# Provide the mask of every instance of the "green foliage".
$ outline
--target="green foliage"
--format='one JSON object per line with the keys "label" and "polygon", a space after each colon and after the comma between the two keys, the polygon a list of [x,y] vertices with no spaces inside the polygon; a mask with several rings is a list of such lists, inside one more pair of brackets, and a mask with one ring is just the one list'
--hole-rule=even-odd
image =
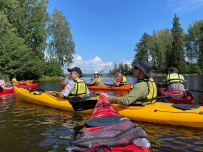
{"label": "green foliage", "polygon": [[50,36],[50,38],[48,46],[48,51],[51,56],[56,58],[58,62],[61,66],[69,66],[69,64],[73,63],[73,54],[75,53],[74,48],[75,48],[75,44],[72,38],[72,33],[71,35],[69,24],[66,19],[66,17],[62,16],[62,11],[58,11],[58,9],[54,9],[54,13],[52,15],[52,19],[51,17],[50,23],[47,30]]}
{"label": "green foliage", "polygon": [[38,79],[41,75],[46,74],[52,76],[56,76],[60,75],[63,76],[63,71],[59,64],[56,60],[50,60],[49,62],[45,62],[44,56],[44,52],[46,48],[47,33],[46,29],[47,23],[50,19],[49,15],[46,11],[48,2],[48,0],[1,0],[0,3],[0,39],[0,71],[6,75],[11,78],[15,75],[18,80],[34,79]]}
{"label": "green foliage", "polygon": [[[163,30],[155,31],[154,30],[152,36],[145,33],[143,34],[142,38],[139,43],[136,43],[135,51],[136,53],[133,61],[138,62],[139,60],[143,60],[150,61],[153,68],[158,70],[161,72],[166,73],[169,67],[177,67],[181,73],[185,73],[189,71],[192,72],[197,71],[195,72],[201,73],[203,68],[203,20],[198,21],[194,21],[192,25],[189,26],[188,30],[188,34],[184,34],[183,30],[179,22],[179,19],[175,13],[173,21],[173,26],[171,30],[167,29]],[[185,59],[193,63],[197,63],[197,67],[185,65]]]}
{"label": "green foliage", "polygon": [[185,65],[186,69],[185,67],[185,73],[196,73],[200,74],[200,68],[197,63],[194,63],[186,62],[186,67]]}
{"label": "green foliage", "polygon": [[167,63],[167,55],[166,57],[167,52],[169,52],[171,48],[171,43],[172,41],[169,28],[164,30],[154,31],[151,39],[150,46],[151,51],[150,51],[152,55],[152,65],[155,69],[159,69],[161,72],[165,72],[166,67]]}
{"label": "green foliage", "polygon": [[41,75],[39,79],[37,80],[42,81],[53,80],[57,80],[59,78],[56,76],[49,76]]}
{"label": "green foliage", "polygon": [[136,47],[135,49],[136,55],[135,53],[134,61],[132,61],[136,63],[141,60],[145,60],[148,61],[150,52],[150,43],[149,45],[151,38],[151,36],[145,33],[144,33],[142,37],[142,38],[139,43],[136,43]]}
{"label": "green foliage", "polygon": [[193,63],[197,61],[198,61],[198,65],[201,67],[203,62],[201,61],[203,61],[201,53],[202,49],[201,51],[201,44],[203,32],[201,28],[203,28],[203,20],[199,20],[201,21],[193,21],[191,25],[190,23],[188,30],[188,34],[186,34],[185,39],[186,56],[191,63]]}
{"label": "green foliage", "polygon": [[23,39],[19,37],[16,33],[16,29],[12,27],[7,18],[6,15],[1,12],[0,13],[0,19],[2,22],[0,29],[0,71],[1,71],[11,77],[15,75],[19,78],[24,79],[33,77],[37,77],[38,74],[42,74],[43,63],[39,59],[37,56],[35,56],[25,44]]}
{"label": "green foliage", "polygon": [[116,76],[116,70],[120,69],[121,71],[122,69],[122,74],[126,76],[127,75],[132,75],[133,73],[132,68],[129,67],[128,64],[125,64],[119,63],[118,67],[116,63],[114,63],[114,68],[111,70],[109,70],[109,74],[115,76]]}
{"label": "green foliage", "polygon": [[180,73],[183,72],[184,72],[185,64],[184,52],[183,48],[184,36],[183,30],[180,26],[179,19],[175,13],[175,16],[173,20],[173,26],[171,30],[172,42],[172,48],[170,54],[169,52],[169,57],[167,61],[168,61],[170,67],[176,67],[178,68]]}
{"label": "green foliage", "polygon": [[55,58],[49,58],[45,63],[45,75],[48,76],[52,76],[50,77],[57,76],[63,76],[64,78],[65,74],[64,76],[63,71],[61,67]]}

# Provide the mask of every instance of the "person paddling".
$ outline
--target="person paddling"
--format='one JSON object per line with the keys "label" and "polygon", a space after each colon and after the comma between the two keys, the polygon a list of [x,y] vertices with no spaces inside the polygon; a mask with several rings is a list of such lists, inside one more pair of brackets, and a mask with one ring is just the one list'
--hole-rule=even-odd
{"label": "person paddling", "polygon": [[94,73],[94,78],[92,78],[92,82],[90,83],[87,84],[89,85],[99,85],[101,81],[101,79],[98,72],[96,70]]}
{"label": "person paddling", "polygon": [[114,84],[114,86],[118,86],[116,87],[124,85],[128,82],[127,81],[126,77],[121,74],[122,71],[119,69],[116,71],[117,79],[117,80],[116,82],[113,78],[112,80]]}
{"label": "person paddling", "polygon": [[90,94],[90,92],[84,80],[80,79],[83,76],[82,73],[81,69],[77,67],[75,67],[71,69],[66,69],[70,72],[69,79],[70,80],[65,87],[63,91],[58,93],[58,97],[61,98],[65,98],[63,97],[69,98],[79,96],[85,94]]}
{"label": "person paddling", "polygon": [[133,68],[133,74],[137,79],[137,83],[133,84],[130,89],[128,94],[126,96],[120,97],[110,96],[105,93],[101,93],[101,95],[105,95],[111,103],[115,103],[127,106],[127,105],[134,104],[139,104],[144,105],[148,103],[152,103],[156,101],[155,99],[157,95],[157,91],[156,84],[153,79],[149,77],[148,73],[149,73],[151,69],[151,66],[147,61],[143,60],[142,60],[137,63],[134,63],[132,64]]}

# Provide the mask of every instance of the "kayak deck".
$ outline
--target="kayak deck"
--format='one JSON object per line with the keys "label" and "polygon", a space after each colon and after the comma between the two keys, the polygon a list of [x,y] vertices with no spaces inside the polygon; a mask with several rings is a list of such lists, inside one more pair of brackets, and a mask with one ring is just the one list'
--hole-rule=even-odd
{"label": "kayak deck", "polygon": [[[166,87],[158,87],[159,95],[162,96],[176,96],[178,97],[165,98],[165,101],[173,103],[177,103],[190,104],[194,104],[194,99],[191,93],[189,92],[188,92],[181,90],[168,90],[167,92]],[[178,96],[179,95],[181,96]]]}
{"label": "kayak deck", "polygon": [[[105,96],[101,96],[93,110],[88,120],[86,121],[85,125],[78,135],[72,146],[67,149],[71,152],[74,151],[80,151],[87,152],[95,150],[96,151],[100,151],[101,148],[106,149],[103,151],[110,152],[128,151],[145,152],[150,152],[150,144],[148,140],[147,141],[147,136],[144,130],[136,124],[132,123],[129,119],[123,118],[118,113]],[[138,141],[142,141],[145,140],[145,145]]]}

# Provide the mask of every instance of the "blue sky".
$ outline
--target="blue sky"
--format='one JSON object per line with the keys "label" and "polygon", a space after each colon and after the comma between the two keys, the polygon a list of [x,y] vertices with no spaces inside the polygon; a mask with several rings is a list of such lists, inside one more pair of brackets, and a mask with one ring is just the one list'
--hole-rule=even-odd
{"label": "blue sky", "polygon": [[[171,29],[175,12],[180,19],[181,28],[182,27],[186,33],[189,24],[191,24],[193,20],[203,20],[203,0],[131,0],[50,0],[47,10],[51,15],[56,7],[60,12],[61,10],[69,23],[70,23],[71,31],[75,45],[74,64],[70,67],[76,66],[80,67],[84,73],[93,73],[95,70],[99,71],[106,69],[103,73],[108,73],[109,69],[113,67],[114,63],[127,63],[129,64],[133,61],[135,53],[134,51],[136,42],[139,42],[145,32],[151,35],[154,29],[155,31],[167,28]],[[66,69],[64,73],[67,73]]]}

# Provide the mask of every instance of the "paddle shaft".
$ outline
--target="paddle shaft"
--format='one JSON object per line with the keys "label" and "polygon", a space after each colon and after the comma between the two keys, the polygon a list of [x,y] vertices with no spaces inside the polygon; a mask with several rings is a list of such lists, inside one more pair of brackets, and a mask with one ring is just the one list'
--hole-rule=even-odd
{"label": "paddle shaft", "polygon": [[56,96],[58,94],[56,93],[50,92],[42,89],[36,88],[30,87],[32,86],[27,85],[29,88],[41,91],[46,92],[48,93]]}
{"label": "paddle shaft", "polygon": [[187,90],[189,91],[202,92],[203,92],[203,90]]}
{"label": "paddle shaft", "polygon": [[[97,103],[97,100],[88,100],[84,101],[78,101],[77,104],[74,104],[72,105],[74,110],[76,111],[80,111],[84,110],[93,109]],[[183,97],[186,95],[172,95],[168,96],[164,96],[156,97],[156,99],[170,98],[175,97]]]}

